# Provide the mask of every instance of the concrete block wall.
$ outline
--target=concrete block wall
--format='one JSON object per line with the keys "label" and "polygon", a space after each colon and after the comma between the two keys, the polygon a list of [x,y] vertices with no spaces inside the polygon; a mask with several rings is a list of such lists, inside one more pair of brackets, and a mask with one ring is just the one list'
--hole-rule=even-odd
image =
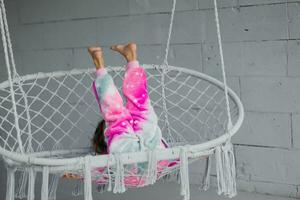
{"label": "concrete block wall", "polygon": [[[299,91],[300,81],[300,1],[292,0],[219,0],[221,27],[229,84],[241,98],[245,107],[246,114],[243,126],[239,132],[233,139],[237,156],[238,186],[240,190],[296,198],[300,198],[300,95]],[[135,41],[139,44],[139,55],[141,63],[161,63],[163,59],[164,48],[167,37],[170,10],[172,5],[172,0],[84,0],[9,0],[7,3],[10,26],[12,32],[18,69],[21,74],[59,70],[64,69],[93,67],[86,50],[87,46],[100,43],[103,47],[107,65],[120,65],[124,63],[121,58],[108,50],[109,45],[120,42]],[[221,74],[212,0],[178,0],[177,9],[174,21],[174,28],[169,57],[169,63],[204,72],[215,77],[219,78]],[[191,168],[192,179],[193,183],[199,183],[198,174],[198,166]],[[2,60],[0,79],[5,79],[5,71]]]}

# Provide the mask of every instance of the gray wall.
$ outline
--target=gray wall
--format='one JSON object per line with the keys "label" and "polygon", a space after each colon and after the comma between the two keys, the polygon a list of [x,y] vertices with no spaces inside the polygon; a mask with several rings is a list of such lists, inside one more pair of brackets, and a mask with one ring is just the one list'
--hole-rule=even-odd
{"label": "gray wall", "polygon": [[[300,95],[299,91],[300,81],[300,19],[300,1],[284,0],[220,0],[221,29],[224,42],[226,67],[230,86],[240,95],[246,110],[246,117],[242,128],[234,138],[235,147],[237,158],[238,186],[240,190],[289,197],[299,197],[300,183]],[[25,0],[8,0],[7,4],[18,69],[21,74],[33,73],[39,71],[49,71],[76,68],[88,68],[93,66],[86,51],[86,47],[97,43],[102,45],[105,50],[105,57],[107,65],[119,65],[123,62],[119,56],[108,51],[108,46],[115,43],[131,41],[136,41],[139,46],[139,58],[142,63],[161,63],[168,28],[171,0]],[[170,64],[182,66],[207,73],[215,77],[220,77],[220,67],[216,41],[216,34],[212,6],[212,0],[178,0],[169,60]],[[191,169],[191,178],[193,183],[199,183],[198,165],[194,165]],[[2,60],[1,67],[0,79],[5,79],[6,72]],[[1,172],[1,186],[5,184],[5,174]],[[0,187],[2,197],[4,187]]]}

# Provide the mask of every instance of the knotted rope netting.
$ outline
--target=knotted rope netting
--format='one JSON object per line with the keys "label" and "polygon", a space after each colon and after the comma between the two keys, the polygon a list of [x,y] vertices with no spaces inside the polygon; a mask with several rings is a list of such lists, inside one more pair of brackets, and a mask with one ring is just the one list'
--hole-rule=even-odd
{"label": "knotted rope netting", "polygon": [[[163,150],[145,151],[112,155],[94,155],[90,147],[90,141],[97,123],[102,118],[98,110],[98,106],[91,89],[91,84],[95,77],[93,69],[76,69],[69,71],[58,71],[50,73],[39,73],[21,76],[17,72],[8,27],[4,2],[0,0],[1,4],[0,15],[0,23],[8,80],[0,84],[0,153],[3,157],[7,166],[8,175],[7,182],[7,200],[26,197],[30,200],[34,199],[34,184],[38,173],[42,174],[41,199],[55,199],[58,181],[62,174],[72,172],[81,178],[76,183],[73,195],[84,194],[86,200],[92,200],[92,183],[96,183],[99,191],[108,190],[117,193],[123,192],[129,187],[140,187],[155,183],[159,179],[169,179],[173,177],[181,181],[181,193],[185,199],[190,199],[188,163],[196,160],[203,159],[207,161],[203,179],[203,188],[207,189],[209,185],[210,170],[212,154],[215,154],[218,185],[218,193],[233,197],[236,193],[235,170],[235,163],[232,144],[230,140],[240,127],[244,117],[243,107],[237,95],[227,86],[217,5],[218,1],[214,0],[214,7],[221,61],[223,83],[205,74],[182,67],[168,66],[168,56],[176,4],[176,0],[173,1],[170,24],[163,64],[159,65],[142,65],[147,70],[148,88],[152,104],[158,117],[163,136],[169,144],[169,148]],[[121,90],[124,73],[124,67],[107,67],[108,71],[112,76],[117,87]],[[174,165],[157,165],[163,161],[174,162]]]}

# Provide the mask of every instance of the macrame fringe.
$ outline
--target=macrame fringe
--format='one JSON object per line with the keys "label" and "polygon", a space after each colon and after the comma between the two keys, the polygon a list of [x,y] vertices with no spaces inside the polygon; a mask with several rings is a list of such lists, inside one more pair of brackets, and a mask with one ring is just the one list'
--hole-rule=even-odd
{"label": "macrame fringe", "polygon": [[108,186],[107,191],[112,191],[112,179],[111,175],[110,164],[109,165],[110,159],[111,159],[110,154],[109,154],[107,162],[107,166],[108,180]]}
{"label": "macrame fringe", "polygon": [[43,168],[42,177],[42,181],[41,196],[41,200],[48,200],[49,190],[48,186],[49,184],[49,168],[48,166],[44,166]]}
{"label": "macrame fringe", "polygon": [[51,200],[56,200],[56,192],[57,190],[60,177],[60,173],[59,175],[57,174],[53,174],[52,177],[50,184],[49,191],[49,195],[48,199]]}
{"label": "macrame fringe", "polygon": [[154,184],[157,180],[157,154],[156,150],[153,150],[148,152],[148,184]]}
{"label": "macrame fringe", "polygon": [[116,193],[122,193],[126,191],[124,179],[124,175],[125,171],[124,170],[124,166],[121,159],[121,155],[120,154],[116,154],[115,157],[116,162],[116,166],[115,183],[113,192]]}
{"label": "macrame fringe", "polygon": [[7,187],[6,196],[6,200],[14,200],[15,186],[15,174],[16,168],[12,167],[9,167],[8,165],[7,170]]}
{"label": "macrame fringe", "polygon": [[181,189],[181,196],[182,194],[184,196],[184,200],[188,200],[190,199],[190,195],[189,178],[188,160],[187,152],[185,148],[181,148],[180,153],[180,171]]}
{"label": "macrame fringe", "polygon": [[82,185],[83,181],[81,180],[77,180],[77,182],[75,186],[73,191],[72,192],[73,197],[74,196],[78,196],[83,194],[83,183]]}
{"label": "macrame fringe", "polygon": [[84,159],[84,200],[91,200],[93,199],[92,194],[92,184],[91,171],[90,158],[91,160],[90,156],[86,156]]}
{"label": "macrame fringe", "polygon": [[33,168],[31,166],[28,171],[29,171],[28,177],[29,175],[28,186],[28,194],[27,199],[30,200],[34,200],[35,196],[35,192],[34,194],[35,188],[35,182],[36,174]]}
{"label": "macrame fringe", "polygon": [[218,194],[220,195],[222,194],[230,198],[234,197],[237,193],[236,188],[236,177],[235,160],[232,143],[228,140],[224,145],[218,146],[215,151],[216,161],[217,180],[218,186]]}
{"label": "macrame fringe", "polygon": [[210,179],[211,163],[211,156],[208,156],[206,162],[205,175],[204,173],[202,184],[202,188],[205,192],[206,191],[209,189],[210,185]]}
{"label": "macrame fringe", "polygon": [[16,198],[17,198],[21,199],[26,198],[27,194],[26,196],[26,189],[28,181],[28,173],[27,169],[24,169],[24,171],[20,171],[20,176],[16,192]]}

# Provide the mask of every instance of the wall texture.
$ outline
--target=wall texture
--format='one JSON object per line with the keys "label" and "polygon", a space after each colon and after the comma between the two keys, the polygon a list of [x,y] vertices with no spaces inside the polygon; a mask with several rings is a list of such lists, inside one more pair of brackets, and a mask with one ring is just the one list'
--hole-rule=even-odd
{"label": "wall texture", "polygon": [[[245,106],[246,118],[242,128],[233,140],[237,157],[238,185],[240,190],[290,197],[300,197],[300,91],[300,2],[289,0],[219,0],[222,35],[224,42],[225,59],[230,86],[239,94]],[[162,63],[164,46],[167,36],[170,10],[172,4],[171,0],[25,0],[9,0],[7,3],[10,26],[13,37],[18,71],[22,74],[33,73],[39,71],[46,72],[56,70],[76,68],[90,68],[92,64],[86,51],[87,46],[100,43],[104,48],[105,57],[107,65],[121,65],[122,61],[119,56],[108,52],[108,46],[115,43],[123,43],[129,41],[136,41],[139,46],[139,55],[141,63]],[[182,66],[204,72],[218,78],[221,74],[219,58],[217,47],[212,0],[178,0],[174,29],[169,58],[170,64]],[[198,165],[194,165],[191,169],[193,183],[199,183]],[[2,59],[0,80],[7,79]],[[1,177],[1,185],[4,178]]]}

